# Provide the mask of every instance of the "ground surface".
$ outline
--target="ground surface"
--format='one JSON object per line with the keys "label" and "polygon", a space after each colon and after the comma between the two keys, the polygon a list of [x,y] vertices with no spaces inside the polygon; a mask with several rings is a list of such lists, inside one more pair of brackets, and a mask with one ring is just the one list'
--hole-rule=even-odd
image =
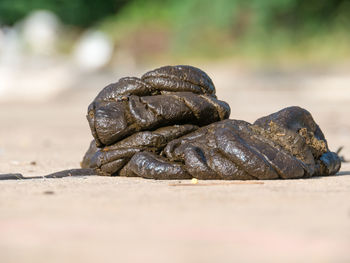
{"label": "ground surface", "polygon": [[[196,185],[191,185],[189,181],[156,181],[133,178],[119,178],[93,177],[0,182],[0,262],[132,262],[265,262],[350,262],[350,165],[346,162],[337,176],[300,180],[264,181],[247,184],[240,182],[201,181]],[[77,167],[91,139],[85,115],[86,107],[101,87],[109,82],[86,77],[83,87],[66,91],[53,101],[36,103],[2,102],[0,106],[0,173],[19,172],[27,176],[41,175],[64,169]],[[349,79],[341,75],[324,76],[321,72],[315,76],[293,75],[248,75],[232,74],[229,69],[210,67],[204,69],[209,72],[217,86],[219,98],[228,101],[232,109],[231,118],[242,119],[252,122],[257,118],[290,105],[298,105],[309,109],[324,132],[333,151],[344,145],[343,156],[350,158],[350,90]]]}

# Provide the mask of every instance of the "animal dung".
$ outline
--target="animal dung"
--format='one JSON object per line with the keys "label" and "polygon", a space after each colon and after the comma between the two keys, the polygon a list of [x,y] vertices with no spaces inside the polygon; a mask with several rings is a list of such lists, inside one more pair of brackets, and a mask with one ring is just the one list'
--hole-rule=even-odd
{"label": "animal dung", "polygon": [[222,179],[226,180],[289,179],[331,175],[339,172],[341,161],[337,154],[329,150],[325,136],[308,111],[299,107],[289,107],[267,116],[260,118],[251,124],[245,121],[229,119],[230,106],[216,97],[214,84],[206,73],[194,66],[180,66],[166,66],[148,72],[140,78],[127,77],[105,87],[88,107],[87,119],[94,138],[81,164],[83,168],[93,168],[99,175],[122,176],[135,176],[153,179]]}

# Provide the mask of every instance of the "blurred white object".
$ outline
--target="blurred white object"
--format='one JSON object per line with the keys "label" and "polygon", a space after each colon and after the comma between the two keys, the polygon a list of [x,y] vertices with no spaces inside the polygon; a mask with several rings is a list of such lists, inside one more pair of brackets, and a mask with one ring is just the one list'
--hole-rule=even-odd
{"label": "blurred white object", "polygon": [[1,40],[0,38],[1,45],[0,43],[0,62],[9,65],[17,65],[20,63],[20,59],[23,54],[23,50],[18,31],[16,29],[8,27],[4,27],[6,28],[0,29]]}
{"label": "blurred white object", "polygon": [[0,54],[1,54],[4,44],[5,37],[4,34],[3,30],[0,28]]}
{"label": "blurred white object", "polygon": [[59,37],[60,23],[56,16],[50,12],[46,11],[35,11],[22,21],[18,23],[12,28],[2,28],[0,36],[0,101],[41,101],[52,98],[63,90],[71,86],[75,79],[76,72],[73,65],[65,59],[55,55],[55,44]]}
{"label": "blurred white object", "polygon": [[59,36],[59,31],[61,27],[61,24],[57,16],[53,13],[49,11],[43,10],[39,10],[31,13],[22,23],[22,29],[23,39],[33,53],[46,54],[50,54],[55,50],[56,42]]}
{"label": "blurred white object", "polygon": [[112,57],[113,51],[113,44],[107,35],[102,32],[98,31],[91,31],[89,30],[83,34],[76,45],[73,56],[75,60],[79,67],[80,67],[84,70],[96,70],[101,68],[107,65],[110,61]]}
{"label": "blurred white object", "polygon": [[1,29],[1,36],[0,65],[0,101],[9,101],[13,100],[20,101],[38,101],[51,98],[63,90],[71,86],[74,79],[75,72],[73,66],[63,59],[55,56],[42,56],[38,54],[30,54],[26,53],[19,33],[16,28],[5,28]]}
{"label": "blurred white object", "polygon": [[0,55],[0,96],[1,96],[9,92],[11,84],[10,85],[11,79],[15,79],[17,77],[13,73],[13,69],[17,67],[21,64],[22,50],[19,34],[15,29],[7,27],[0,29],[1,34]]}

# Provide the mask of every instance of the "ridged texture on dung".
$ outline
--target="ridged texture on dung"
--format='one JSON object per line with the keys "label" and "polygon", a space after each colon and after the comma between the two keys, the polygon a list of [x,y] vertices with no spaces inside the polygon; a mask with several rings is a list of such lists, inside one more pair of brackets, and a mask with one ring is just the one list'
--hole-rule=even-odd
{"label": "ridged texture on dung", "polygon": [[120,79],[117,83],[111,84],[103,89],[89,106],[87,118],[93,135],[98,146],[110,145],[136,132],[147,130],[154,130],[161,127],[178,124],[190,124],[202,126],[228,118],[230,113],[230,109],[227,103],[217,100],[215,96],[215,88],[210,78],[202,71],[193,67],[187,66],[167,66],[147,73],[140,79],[132,77]]}
{"label": "ridged texture on dung", "polygon": [[202,70],[189,66],[167,66],[146,73],[140,78],[123,78],[103,89],[89,106],[87,116],[94,139],[82,162],[82,167],[95,169],[102,175],[136,176],[153,179],[214,179],[237,180],[264,179],[288,179],[335,174],[340,168],[341,163],[337,154],[330,151],[323,133],[308,111],[299,107],[290,107],[259,119],[252,124],[239,120],[229,120],[230,108],[225,102],[216,99],[214,86],[211,80]]}

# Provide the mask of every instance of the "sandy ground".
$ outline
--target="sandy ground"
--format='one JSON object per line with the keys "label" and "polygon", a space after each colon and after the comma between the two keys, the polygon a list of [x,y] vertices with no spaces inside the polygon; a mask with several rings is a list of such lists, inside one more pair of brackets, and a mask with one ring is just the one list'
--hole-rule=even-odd
{"label": "sandy ground", "polygon": [[[189,181],[157,181],[134,178],[120,178],[92,177],[14,181],[0,181],[0,263],[19,262],[237,262],[350,262],[350,163],[345,163],[337,176],[300,180],[264,181],[247,184],[240,182],[200,181],[197,185],[189,185]],[[80,87],[65,92],[52,101],[36,103],[22,102],[1,102],[0,107],[0,173],[19,172],[27,176],[41,175],[64,169],[77,167],[91,139],[85,113],[87,106],[99,89],[110,81],[106,77],[104,83],[91,76],[81,80]],[[309,77],[302,75],[252,75],[232,74],[228,68],[203,68],[209,72],[217,86],[219,97],[229,102],[232,109],[231,118],[253,121],[258,117],[291,105],[299,105],[308,109],[322,128],[333,151],[344,145],[343,156],[350,158],[350,81],[346,74],[325,76],[321,74]]]}

